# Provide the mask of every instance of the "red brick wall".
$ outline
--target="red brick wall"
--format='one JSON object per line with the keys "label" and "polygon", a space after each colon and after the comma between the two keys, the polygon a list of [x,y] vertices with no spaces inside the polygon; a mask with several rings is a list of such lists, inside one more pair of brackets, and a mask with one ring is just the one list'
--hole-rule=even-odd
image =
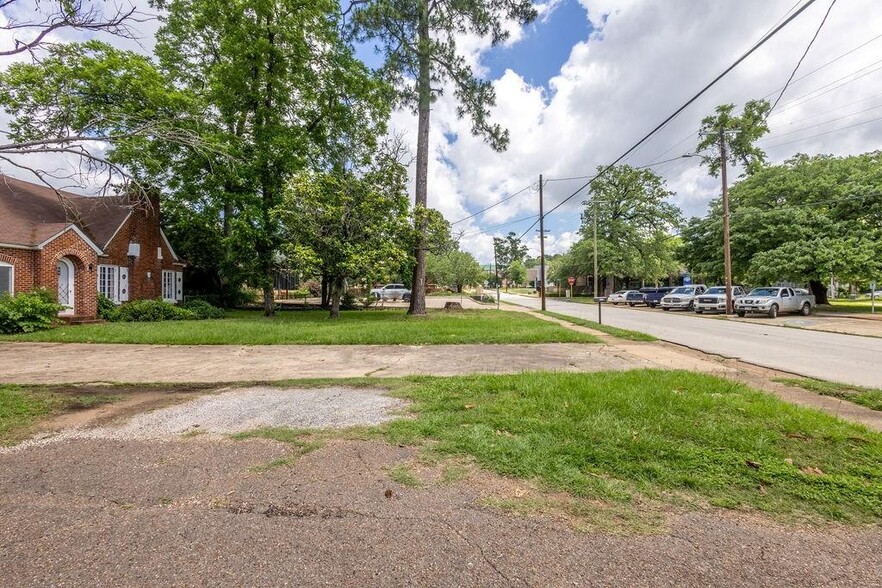
{"label": "red brick wall", "polygon": [[[161,274],[162,270],[182,271],[182,267],[173,265],[173,256],[161,236],[158,211],[155,206],[152,210],[134,210],[132,215],[125,221],[120,229],[105,248],[106,257],[100,257],[100,263],[105,264],[129,267],[130,300],[158,298],[162,297],[162,283]],[[127,255],[130,242],[138,243],[140,247],[140,254],[132,264]],[[158,259],[157,248],[162,249],[162,260]]]}
{"label": "red brick wall", "polygon": [[14,292],[22,292],[32,290],[35,286],[34,280],[35,276],[35,267],[38,251],[13,248],[0,247],[0,261],[11,264],[14,267],[13,272],[13,288]]}
{"label": "red brick wall", "polygon": [[39,270],[36,274],[36,286],[42,286],[56,292],[58,287],[57,270],[57,263],[60,258],[66,257],[74,264],[74,314],[78,316],[96,317],[97,313],[97,268],[98,260],[97,253],[73,230],[68,230],[59,237],[46,244],[43,249],[37,252],[37,266]]}

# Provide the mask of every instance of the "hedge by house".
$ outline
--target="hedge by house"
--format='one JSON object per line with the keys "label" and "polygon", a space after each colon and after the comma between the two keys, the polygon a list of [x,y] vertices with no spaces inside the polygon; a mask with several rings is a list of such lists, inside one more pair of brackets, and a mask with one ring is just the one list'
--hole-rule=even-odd
{"label": "hedge by house", "polygon": [[23,292],[13,296],[6,292],[0,295],[0,333],[7,334],[26,333],[49,328],[58,320],[57,313],[64,308],[57,303],[53,293],[45,289],[37,289],[31,292]]}

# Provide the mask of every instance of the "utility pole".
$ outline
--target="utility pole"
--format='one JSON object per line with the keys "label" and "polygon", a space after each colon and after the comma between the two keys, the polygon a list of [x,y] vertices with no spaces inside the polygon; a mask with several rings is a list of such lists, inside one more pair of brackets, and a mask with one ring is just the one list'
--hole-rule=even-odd
{"label": "utility pole", "polygon": [[494,265],[496,281],[496,295],[497,311],[500,307],[500,299],[499,301],[500,293],[500,286],[498,266],[497,250],[494,239]]}
{"label": "utility pole", "polygon": [[598,257],[597,234],[597,202],[595,198],[593,201],[594,210],[593,217],[593,289],[593,295],[595,299],[598,297]]}
{"label": "utility pole", "polygon": [[541,310],[546,311],[545,274],[545,266],[544,243],[545,236],[544,225],[543,194],[543,177],[540,173],[539,180],[539,222],[540,244],[540,258],[539,287],[541,302]]}
{"label": "utility pole", "polygon": [[723,222],[723,237],[725,276],[726,314],[730,316],[733,312],[732,287],[732,271],[731,262],[729,208],[727,184],[727,156],[725,131],[721,126],[720,131],[720,142],[721,164]]}

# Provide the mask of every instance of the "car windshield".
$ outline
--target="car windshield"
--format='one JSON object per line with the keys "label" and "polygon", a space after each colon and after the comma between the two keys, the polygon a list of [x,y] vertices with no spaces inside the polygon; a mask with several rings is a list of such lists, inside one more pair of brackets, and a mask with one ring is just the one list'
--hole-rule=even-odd
{"label": "car windshield", "polygon": [[694,287],[678,287],[671,292],[671,294],[693,294],[694,292]]}
{"label": "car windshield", "polygon": [[779,292],[779,288],[756,288],[751,291],[749,295],[754,296],[766,296],[773,297],[777,296]]}
{"label": "car windshield", "polygon": [[622,291],[618,291],[613,294],[622,295],[623,295],[627,293],[627,291],[623,290]]}
{"label": "car windshield", "polygon": [[711,287],[704,293],[707,294],[725,294],[725,287]]}

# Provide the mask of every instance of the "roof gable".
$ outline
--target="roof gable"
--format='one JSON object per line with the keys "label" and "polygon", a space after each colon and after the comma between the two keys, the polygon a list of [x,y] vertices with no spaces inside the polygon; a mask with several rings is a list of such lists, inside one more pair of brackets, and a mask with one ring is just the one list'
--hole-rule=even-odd
{"label": "roof gable", "polygon": [[76,225],[85,238],[101,247],[106,246],[133,209],[124,197],[87,197],[60,190],[57,192],[49,187],[22,181],[5,175],[0,175],[0,217],[4,222],[0,223],[0,243],[23,247],[35,248],[69,225]]}

